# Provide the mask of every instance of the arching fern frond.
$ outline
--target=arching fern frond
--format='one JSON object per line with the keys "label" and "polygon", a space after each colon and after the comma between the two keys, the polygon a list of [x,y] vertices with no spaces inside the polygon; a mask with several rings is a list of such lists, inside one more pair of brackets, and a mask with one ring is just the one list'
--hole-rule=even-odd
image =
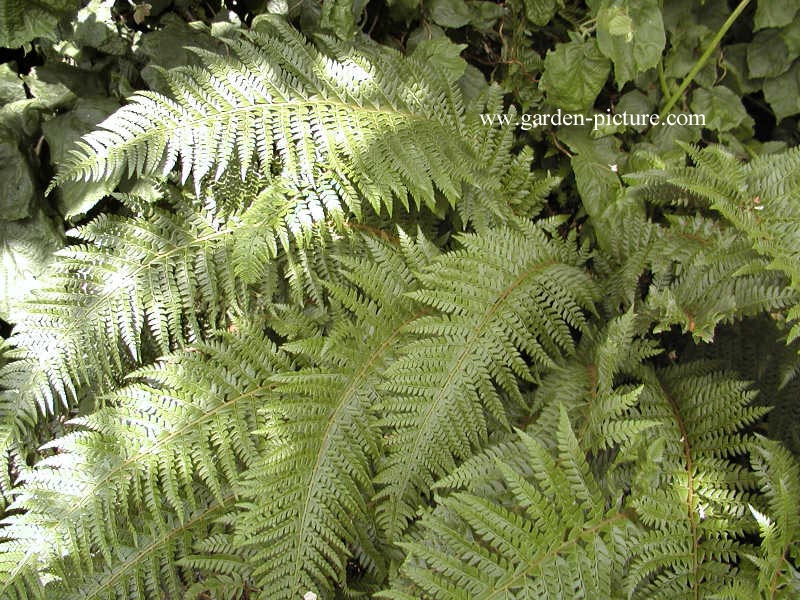
{"label": "arching fern frond", "polygon": [[753,440],[741,432],[766,413],[764,408],[750,405],[754,395],[745,382],[734,379],[728,374],[713,370],[713,365],[702,361],[652,372],[648,377],[639,401],[641,416],[661,424],[648,430],[647,461],[642,461],[631,491],[631,504],[649,531],[640,541],[640,546],[630,566],[627,585],[633,598],[662,599],[711,597],[734,579],[744,536],[753,526],[746,520],[748,492],[755,487],[755,479],[732,459],[747,453]]}
{"label": "arching fern frond", "polygon": [[218,179],[235,161],[243,176],[254,166],[267,176],[277,171],[300,186],[314,189],[338,199],[358,214],[360,198],[366,198],[378,213],[384,205],[391,213],[393,197],[408,207],[409,201],[435,208],[437,191],[454,204],[464,182],[492,188],[465,136],[462,99],[457,88],[431,67],[380,46],[351,47],[324,37],[318,41],[328,54],[318,51],[281,19],[264,17],[255,24],[253,30],[227,42],[231,53],[225,56],[197,50],[203,67],[182,67],[163,73],[171,91],[171,98],[152,92],[141,92],[99,126],[99,130],[85,136],[54,182],[108,179],[126,173],[134,175],[166,173],[179,164],[183,181],[191,174],[197,187],[204,181]]}
{"label": "arching fern frond", "polygon": [[[631,174],[626,177],[636,185],[634,192],[651,196],[658,196],[665,201],[679,202],[687,198],[718,211],[726,220],[747,236],[754,250],[767,259],[761,268],[781,271],[786,275],[795,291],[800,291],[800,211],[796,200],[800,187],[800,149],[794,148],[783,153],[760,156],[745,164],[738,161],[730,152],[719,146],[711,146],[701,149],[693,146],[683,145],[694,166],[671,169],[659,169]],[[795,301],[788,315],[791,320],[800,319],[800,305]],[[791,330],[790,339],[800,336],[800,323]]]}
{"label": "arching fern frond", "polygon": [[388,430],[387,454],[378,474],[379,521],[391,537],[399,534],[413,517],[418,503],[436,479],[451,470],[459,459],[466,459],[486,441],[487,413],[499,423],[507,425],[504,402],[522,403],[518,380],[533,380],[536,368],[528,365],[551,366],[556,357],[574,350],[572,329],[581,330],[585,325],[584,311],[592,308],[596,295],[595,287],[581,266],[581,260],[571,241],[551,239],[541,227],[527,226],[518,231],[503,228],[460,237],[461,248],[436,260],[421,276],[425,288],[411,294],[412,299],[436,309],[442,314],[422,316],[408,326],[408,332],[420,338],[407,344],[403,357],[388,370],[383,401],[379,404],[380,424]]}
{"label": "arching fern frond", "polygon": [[181,571],[177,562],[191,552],[191,541],[204,533],[214,520],[234,505],[233,485],[243,470],[258,460],[257,442],[250,433],[258,424],[257,410],[271,385],[269,379],[275,370],[289,369],[288,361],[262,333],[250,326],[236,336],[226,335],[222,341],[198,345],[134,375],[139,380],[108,397],[109,407],[72,422],[79,429],[45,447],[58,452],[40,462],[19,488],[12,510],[25,509],[6,519],[0,569],[0,597],[14,599],[166,597],[178,598],[185,584],[191,583],[192,573]]}
{"label": "arching fern frond", "polygon": [[203,337],[203,333],[226,323],[228,311],[235,311],[243,302],[242,290],[227,265],[228,258],[222,241],[229,232],[217,222],[179,207],[172,213],[155,209],[149,219],[102,216],[72,233],[86,244],[69,246],[58,254],[51,275],[36,298],[26,305],[26,317],[18,323],[10,340],[16,346],[15,359],[0,371],[0,385],[4,388],[0,429],[3,449],[13,442],[18,432],[36,422],[39,414],[52,414],[58,406],[69,407],[83,384],[100,391],[134,368],[142,353],[145,330],[159,352],[164,353],[182,344]]}
{"label": "arching fern frond", "polygon": [[[310,367],[274,375],[275,393],[263,409],[266,425],[260,432],[267,439],[263,458],[251,468],[241,489],[245,499],[234,519],[238,545],[253,555],[253,577],[264,599],[300,598],[308,590],[327,598],[332,592],[332,585],[345,583],[345,564],[358,541],[358,529],[372,519],[367,503],[373,493],[372,467],[380,452],[381,436],[370,408],[380,399],[384,371],[394,360],[403,327],[415,317],[421,307],[403,295],[419,286],[415,273],[426,265],[431,250],[424,238],[416,242],[403,235],[400,249],[366,237],[368,252],[366,258],[340,258],[349,285],[329,285],[330,292],[346,312],[324,339],[314,338],[287,344],[284,349],[302,356]],[[380,568],[383,558],[374,556],[363,568]]]}
{"label": "arching fern frond", "polygon": [[672,216],[669,227],[659,228],[648,254],[653,278],[643,311],[644,315],[656,323],[655,332],[663,331],[676,324],[680,325],[684,332],[690,332],[696,340],[712,341],[717,325],[770,311],[780,311],[797,303],[798,295],[781,273],[766,270],[767,261],[754,250],[751,243],[739,232],[718,222],[698,217],[691,218]]}

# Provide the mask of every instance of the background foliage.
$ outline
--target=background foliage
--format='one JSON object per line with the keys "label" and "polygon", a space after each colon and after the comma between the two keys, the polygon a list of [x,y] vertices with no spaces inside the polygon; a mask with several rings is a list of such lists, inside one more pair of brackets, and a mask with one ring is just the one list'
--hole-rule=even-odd
{"label": "background foliage", "polygon": [[[0,474],[0,597],[5,598],[529,598],[795,598],[800,596],[800,372],[797,342],[800,326],[800,2],[792,1],[350,0],[0,0],[0,445],[4,454]],[[700,113],[706,126],[517,127],[520,113]],[[509,115],[510,126],[487,125],[478,115]]]}

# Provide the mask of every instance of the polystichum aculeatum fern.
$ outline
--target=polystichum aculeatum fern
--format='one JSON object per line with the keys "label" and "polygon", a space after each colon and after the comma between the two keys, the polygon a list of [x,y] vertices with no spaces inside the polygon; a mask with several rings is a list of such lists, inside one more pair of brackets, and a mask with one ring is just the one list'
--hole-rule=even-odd
{"label": "polystichum aculeatum fern", "polygon": [[[798,298],[797,244],[800,155],[796,150],[743,163],[724,148],[684,146],[679,161],[642,152],[623,176],[586,181],[597,147],[572,138],[570,157],[585,209],[576,219],[547,197],[560,178],[531,168],[533,152],[516,146],[512,130],[487,130],[476,114],[502,110],[504,94],[494,85],[472,93],[450,61],[426,61],[354,35],[356,5],[324,2],[324,33],[308,40],[280,16],[260,16],[250,25],[222,28],[223,52],[194,49],[197,64],[160,71],[161,92],[141,91],[79,141],[51,184],[100,182],[134,191],[115,194],[120,210],[95,216],[73,230],[1,351],[0,442],[8,461],[2,479],[5,513],[0,551],[0,597],[14,599],[300,598],[475,599],[546,598],[797,598],[800,476],[791,428],[777,426],[768,413],[796,415],[796,351],[791,345],[769,367],[743,361],[733,331],[748,331],[751,348],[772,348],[797,336]],[[551,19],[529,6],[531,23]]]}

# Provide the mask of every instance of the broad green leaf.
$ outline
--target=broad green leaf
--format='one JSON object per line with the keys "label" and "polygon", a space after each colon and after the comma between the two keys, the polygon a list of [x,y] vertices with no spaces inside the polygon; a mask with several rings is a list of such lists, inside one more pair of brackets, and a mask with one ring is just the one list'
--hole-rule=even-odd
{"label": "broad green leaf", "polygon": [[747,67],[747,52],[748,44],[741,43],[729,45],[724,47],[723,55],[725,76],[721,83],[725,85],[741,96],[758,91],[761,87],[761,82],[757,80],[751,79],[748,75],[749,71]]}
{"label": "broad green leaf", "polygon": [[[687,24],[684,28],[670,34],[670,47],[663,58],[664,74],[667,79],[672,78],[678,80],[685,78],[697,62],[708,44],[713,32],[703,25]],[[694,82],[703,87],[711,87],[716,81],[718,76],[716,68],[716,62],[713,58],[708,61],[694,78]]]}
{"label": "broad green leaf", "polygon": [[794,57],[790,54],[787,45],[777,30],[765,30],[757,33],[748,47],[747,54],[747,60],[750,78],[764,78],[776,77],[787,71],[791,65]]}
{"label": "broad green leaf", "polygon": [[498,20],[506,14],[506,10],[504,6],[489,1],[479,0],[468,0],[467,4],[471,13],[471,18],[470,23],[472,27],[481,30],[487,30],[492,28]]}
{"label": "broad green leaf", "polygon": [[472,17],[471,11],[464,0],[433,0],[429,7],[431,19],[437,24],[449,28],[459,28],[465,26],[471,21]]}
{"label": "broad green leaf", "polygon": [[331,31],[342,39],[351,39],[358,31],[358,21],[362,13],[366,6],[368,0],[325,0],[322,5],[322,13],[320,21],[320,28]]}
{"label": "broad green leaf", "polygon": [[754,31],[771,27],[781,27],[792,23],[800,5],[796,0],[759,0],[757,6],[754,18]]}
{"label": "broad green leaf", "polygon": [[467,65],[466,61],[460,56],[461,52],[468,46],[465,44],[455,44],[448,37],[444,36],[426,40],[419,43],[414,50],[412,56],[418,58],[426,64],[434,65],[442,70],[448,80],[452,82],[456,81],[463,75]]}
{"label": "broad green leaf", "polygon": [[607,79],[610,69],[610,61],[600,53],[596,40],[590,39],[582,42],[574,40],[568,43],[557,44],[555,49],[548,52],[544,62],[544,73],[541,80],[541,86],[546,92],[550,103],[565,110],[574,111],[584,110],[591,107]]}
{"label": "broad green leaf", "polygon": [[534,24],[540,26],[545,26],[553,19],[559,8],[563,7],[563,0],[525,0],[524,5],[527,18]]}
{"label": "broad green leaf", "polygon": [[17,322],[22,313],[15,306],[20,300],[24,300],[34,286],[38,277],[43,274],[52,257],[52,253],[62,245],[61,235],[52,222],[41,210],[37,209],[33,217],[16,221],[0,221],[0,319],[13,323]]}
{"label": "broad green leaf", "polygon": [[19,47],[37,37],[52,36],[59,20],[75,12],[81,4],[81,0],[0,0],[0,47],[13,48]]}
{"label": "broad green leaf", "polygon": [[780,30],[780,34],[786,45],[791,55],[796,56],[800,56],[800,19],[798,19]]}
{"label": "broad green leaf", "polygon": [[[160,75],[152,66],[157,66],[167,69],[188,65],[195,65],[199,63],[197,56],[185,48],[192,47],[215,51],[220,51],[221,45],[209,35],[203,31],[196,30],[175,14],[169,14],[161,19],[161,23],[165,25],[162,29],[143,34],[137,50],[149,64],[143,68],[141,73],[142,77],[152,89],[157,89],[161,91],[162,80]],[[254,19],[253,28],[258,24]]]}
{"label": "broad green leaf", "polygon": [[19,149],[16,140],[12,140],[0,142],[0,221],[8,221],[25,218],[31,214],[31,206],[35,196],[35,187],[32,172],[25,157]]}
{"label": "broad green leaf", "polygon": [[708,90],[700,88],[694,91],[691,103],[692,113],[706,115],[706,128],[718,131],[728,131],[747,121],[752,122],[738,95],[725,86],[716,86]]}
{"label": "broad green leaf", "polygon": [[120,56],[125,54],[131,45],[121,36],[121,32],[114,20],[112,9],[116,0],[91,0],[86,6],[79,11],[74,24],[74,33],[71,40],[77,45],[94,48],[108,54]]}
{"label": "broad green leaf", "polygon": [[619,139],[611,135],[597,139],[592,139],[590,130],[576,127],[559,129],[558,136],[574,154],[571,163],[582,204],[588,215],[597,222],[601,220],[607,208],[613,204],[622,188],[618,172],[625,157],[621,152]]}
{"label": "broad green leaf", "polygon": [[0,104],[5,104],[20,100],[24,100],[26,96],[22,81],[16,71],[15,72],[7,62],[0,66]]}
{"label": "broad green leaf", "polygon": [[800,113],[800,62],[796,62],[787,72],[776,78],[768,79],[764,81],[763,88],[764,97],[771,107],[776,117],[776,119],[779,123],[783,118]]}
{"label": "broad green leaf", "polygon": [[658,0],[626,0],[620,1],[604,0],[598,13],[597,22],[597,38],[600,51],[614,62],[616,84],[621,88],[626,82],[631,80],[640,72],[656,66],[660,59],[666,43],[665,32]]}
{"label": "broad green leaf", "polygon": [[608,207],[613,203],[622,187],[619,175],[612,169],[617,168],[614,162],[609,164],[597,162],[584,155],[580,154],[572,157],[571,164],[573,169],[579,194],[583,205],[589,215],[595,218],[600,218]]}
{"label": "broad green leaf", "polygon": [[34,67],[28,75],[23,76],[24,81],[30,91],[31,95],[48,108],[60,108],[66,105],[70,105],[76,100],[76,96],[67,86],[60,82],[49,76],[50,73],[49,64],[42,67]]}

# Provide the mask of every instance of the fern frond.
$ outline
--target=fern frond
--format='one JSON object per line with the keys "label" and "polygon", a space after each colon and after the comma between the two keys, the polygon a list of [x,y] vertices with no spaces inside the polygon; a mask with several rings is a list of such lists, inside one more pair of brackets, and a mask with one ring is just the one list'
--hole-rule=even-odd
{"label": "fern frond", "polygon": [[[330,292],[346,312],[324,340],[315,338],[287,344],[284,349],[302,356],[311,366],[296,371],[277,374],[271,379],[276,386],[274,397],[263,410],[267,425],[258,432],[266,437],[266,448],[260,461],[252,467],[242,485],[242,513],[236,517],[237,545],[252,552],[255,566],[252,575],[265,599],[297,598],[309,590],[326,597],[332,593],[332,584],[345,582],[345,563],[358,539],[357,527],[370,519],[366,502],[372,495],[372,465],[379,455],[380,433],[370,409],[380,397],[384,371],[393,361],[404,326],[413,319],[421,307],[403,296],[419,285],[414,272],[423,268],[430,250],[423,239],[415,243],[404,235],[400,250],[367,237],[368,256],[362,259],[347,257],[340,258],[349,286],[329,284]],[[369,561],[377,569],[375,558],[366,557]]]}
{"label": "fern frond", "polygon": [[229,232],[216,222],[180,208],[174,213],[156,210],[148,220],[102,216],[72,233],[87,244],[70,246],[61,251],[52,268],[52,274],[36,298],[25,305],[26,315],[17,325],[10,340],[16,346],[15,361],[3,367],[0,376],[3,393],[1,431],[5,449],[24,430],[37,421],[39,414],[50,415],[60,406],[69,407],[83,384],[100,391],[132,369],[142,356],[146,330],[161,353],[198,338],[228,320],[226,313],[242,305],[243,293],[226,264],[228,259],[221,242]]}
{"label": "fern frond", "polygon": [[[720,146],[711,146],[701,149],[687,145],[682,145],[695,165],[678,169],[664,169],[626,176],[633,182],[638,184],[634,191],[649,193],[656,188],[666,200],[674,200],[683,193],[691,194],[697,201],[720,213],[727,221],[747,236],[754,250],[767,259],[760,270],[769,269],[784,272],[796,292],[800,290],[800,211],[796,199],[800,186],[800,150],[794,148],[781,154],[759,157],[743,165],[730,153]],[[800,319],[800,304],[794,299],[792,308],[787,312],[790,320]],[[800,335],[800,323],[792,329],[789,340]]]}
{"label": "fern frond", "polygon": [[640,473],[634,480],[631,502],[641,520],[648,528],[629,570],[628,581],[631,597],[653,599],[709,597],[734,580],[736,563],[742,550],[742,538],[751,528],[746,519],[748,491],[756,487],[754,477],[731,460],[748,452],[752,440],[741,431],[765,414],[765,408],[749,406],[754,396],[745,383],[713,370],[711,364],[698,362],[656,371],[646,382],[639,404],[642,417],[662,423],[649,431],[648,460],[641,463]]}
{"label": "fern frond", "polygon": [[[544,205],[546,196],[560,183],[561,179],[548,173],[538,173],[531,170],[533,154],[529,146],[515,154],[513,150],[514,139],[513,128],[500,128],[486,127],[476,115],[481,114],[497,114],[503,111],[503,98],[499,87],[493,84],[469,106],[467,123],[471,145],[482,159],[486,172],[500,182],[498,189],[489,192],[474,186],[466,186],[455,208],[465,229],[470,225],[479,232],[491,227],[502,226],[513,227],[517,219],[535,217]],[[508,117],[513,123],[515,116],[515,110],[512,106]]]}
{"label": "fern frond", "polygon": [[243,178],[252,167],[268,177],[277,170],[300,187],[309,188],[342,202],[358,214],[360,198],[366,198],[378,213],[384,205],[391,213],[393,197],[408,207],[409,200],[435,208],[437,191],[454,204],[464,182],[491,188],[492,180],[484,177],[474,149],[466,143],[462,100],[456,87],[430,67],[380,46],[351,47],[322,37],[318,43],[329,51],[327,56],[309,44],[281,19],[261,18],[253,30],[227,42],[231,53],[226,56],[196,50],[203,68],[183,67],[163,73],[173,97],[143,91],[99,126],[100,130],[85,136],[52,185],[74,180],[96,181],[122,175],[166,174],[178,164],[184,181],[191,175],[198,189],[203,181],[217,180],[235,160]]}
{"label": "fern frond", "polygon": [[58,452],[40,462],[19,488],[11,510],[24,509],[5,520],[3,558],[17,558],[16,564],[3,563],[0,575],[0,595],[4,598],[50,598],[93,593],[96,598],[126,597],[125,588],[135,598],[151,595],[177,597],[185,577],[175,563],[190,550],[191,531],[208,526],[223,511],[233,507],[232,485],[242,471],[260,456],[250,432],[258,426],[257,409],[271,385],[269,378],[276,369],[288,370],[288,361],[256,328],[247,328],[237,336],[225,336],[223,341],[198,345],[134,376],[142,382],[130,384],[108,398],[109,407],[73,421],[78,430],[44,447]]}
{"label": "fern frond", "polygon": [[669,227],[661,229],[650,250],[650,260],[653,273],[653,282],[648,294],[645,312],[656,324],[655,333],[665,330],[678,323],[685,332],[690,332],[696,340],[712,341],[717,325],[766,312],[783,310],[797,302],[798,296],[781,274],[765,269],[766,261],[753,250],[751,243],[738,232],[713,221],[699,217],[689,218],[671,217]]}
{"label": "fern frond", "polygon": [[592,282],[580,266],[581,261],[571,242],[549,239],[542,229],[531,226],[518,231],[503,228],[460,238],[462,249],[445,255],[431,265],[422,276],[425,288],[411,294],[412,298],[443,313],[421,317],[408,326],[408,332],[421,338],[408,344],[401,359],[387,371],[386,394],[379,406],[381,426],[388,429],[387,454],[376,480],[382,487],[378,494],[380,524],[392,536],[396,536],[413,517],[421,495],[427,493],[435,479],[449,472],[459,460],[466,459],[486,441],[486,412],[499,423],[507,426],[504,402],[522,403],[518,380],[533,380],[535,370],[528,366],[528,360],[539,366],[551,366],[558,355],[575,350],[571,329],[582,330],[585,324],[584,310],[591,309],[597,294]]}
{"label": "fern frond", "polygon": [[[746,556],[756,567],[755,578],[740,577],[739,585],[751,592],[750,598],[779,599],[790,599],[800,595],[800,573],[797,566],[800,559],[800,510],[797,505],[800,494],[800,466],[795,458],[777,442],[761,439],[751,454],[751,461],[766,503],[764,513],[750,505],[750,511],[758,523],[761,540],[758,554]],[[731,586],[735,589],[740,586]]]}
{"label": "fern frond", "polygon": [[639,532],[630,513],[620,509],[619,498],[608,497],[592,473],[570,425],[566,412],[561,410],[558,429],[552,433],[556,447],[552,449],[525,433],[519,433],[533,475],[524,478],[502,462],[499,466],[512,502],[506,505],[465,492],[456,493],[444,499],[441,505],[421,519],[422,539],[401,543],[408,555],[392,588],[376,596],[395,600],[468,598],[472,600],[516,598],[624,598],[619,583],[624,575],[626,558],[637,543]]}

